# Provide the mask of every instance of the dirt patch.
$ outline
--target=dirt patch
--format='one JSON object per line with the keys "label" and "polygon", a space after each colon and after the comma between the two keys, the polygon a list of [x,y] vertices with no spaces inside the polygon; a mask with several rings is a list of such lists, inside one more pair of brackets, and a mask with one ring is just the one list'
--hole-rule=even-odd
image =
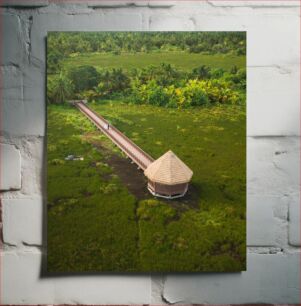
{"label": "dirt patch", "polygon": [[[144,175],[142,170],[138,168],[136,164],[132,163],[130,159],[120,157],[116,154],[112,154],[106,162],[112,167],[114,171],[119,177],[123,183],[134,196],[139,200],[150,199],[154,198],[154,196],[150,194],[147,188],[147,179]],[[174,199],[170,199],[158,198],[157,199],[169,205],[174,208],[179,212],[183,212],[189,209],[199,209],[199,193],[196,187],[191,183],[186,194],[183,198]]]}
{"label": "dirt patch", "polygon": [[147,189],[147,181],[143,173],[143,170],[139,169],[136,164],[132,163],[130,159],[120,157],[116,154],[112,154],[109,159],[108,157],[107,163],[112,167],[114,171],[119,177],[123,183],[134,196],[139,200],[148,199],[146,198],[152,198]]}
{"label": "dirt patch", "polygon": [[[123,183],[134,196],[139,200],[150,199],[155,198],[149,192],[147,188],[147,178],[143,175],[143,170],[139,169],[136,164],[132,163],[130,159],[121,157],[116,154],[112,154],[108,159],[107,162],[113,169],[114,171],[119,177]],[[199,209],[199,193],[196,187],[191,183],[186,194],[183,198],[173,199],[166,199],[157,197],[157,199],[171,206],[180,212],[186,211],[188,209]]]}
{"label": "dirt patch", "polygon": [[[136,164],[131,162],[130,158],[123,157],[113,152],[108,148],[104,147],[101,141],[94,138],[95,133],[85,134],[85,139],[89,141],[93,146],[103,153],[106,158],[106,163],[112,168],[114,172],[121,180],[124,185],[128,188],[129,192],[135,196],[137,200],[141,200],[154,198],[149,192],[147,188],[147,180],[143,173],[143,170],[139,169]],[[183,212],[189,209],[199,209],[199,192],[196,186],[190,183],[188,190],[186,194],[183,198],[173,199],[167,200],[169,199],[159,198],[157,199],[164,202],[174,208],[179,212]]]}
{"label": "dirt patch", "polygon": [[132,163],[130,159],[121,156],[113,152],[109,149],[103,146],[102,142],[92,137],[96,134],[92,133],[85,135],[85,139],[90,143],[105,156],[106,162],[113,170],[115,174],[119,177],[124,185],[128,188],[129,192],[135,196],[137,200],[141,200],[146,199],[151,197],[147,189],[147,181],[144,175],[142,170],[138,168],[136,164]]}

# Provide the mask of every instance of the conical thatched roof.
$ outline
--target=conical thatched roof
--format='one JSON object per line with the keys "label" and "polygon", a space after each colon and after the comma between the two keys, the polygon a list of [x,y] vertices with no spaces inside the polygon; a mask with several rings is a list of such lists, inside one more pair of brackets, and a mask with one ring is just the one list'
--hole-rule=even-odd
{"label": "conical thatched roof", "polygon": [[173,185],[178,184],[185,183],[189,182],[193,174],[190,168],[186,165],[170,150],[167,152],[148,166],[144,172],[145,176],[152,181],[155,182],[167,185]]}

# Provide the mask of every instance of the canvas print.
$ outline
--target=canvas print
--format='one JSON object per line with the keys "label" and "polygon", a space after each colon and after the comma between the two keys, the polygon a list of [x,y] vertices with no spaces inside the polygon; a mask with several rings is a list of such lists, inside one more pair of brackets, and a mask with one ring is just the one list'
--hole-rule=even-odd
{"label": "canvas print", "polygon": [[52,273],[87,272],[227,272],[242,271],[246,269],[246,32],[49,32],[47,40],[47,270]]}

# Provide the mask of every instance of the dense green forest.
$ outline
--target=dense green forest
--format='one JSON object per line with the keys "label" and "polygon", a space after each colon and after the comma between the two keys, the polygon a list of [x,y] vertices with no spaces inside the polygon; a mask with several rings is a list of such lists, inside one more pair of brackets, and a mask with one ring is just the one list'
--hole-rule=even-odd
{"label": "dense green forest", "polygon": [[[48,272],[93,272],[97,271],[132,272],[230,272],[246,270],[246,36],[244,32],[95,32],[88,33],[68,32],[52,32],[48,34],[47,57],[47,174]],[[89,107],[101,115],[155,159],[170,149],[194,171],[187,194],[182,198],[170,200],[155,197],[148,192],[146,178],[128,158],[77,109],[66,102],[72,99],[87,99]],[[78,158],[69,160],[70,155]]]}
{"label": "dense green forest", "polygon": [[204,32],[188,33],[184,32],[178,33],[108,33],[54,33],[49,36],[48,44],[49,48],[48,57],[48,73],[53,74],[49,79],[48,102],[53,103],[60,103],[70,97],[85,98],[91,101],[101,98],[107,98],[118,95],[122,95],[126,101],[139,104],[151,104],[175,108],[182,108],[219,103],[236,104],[243,104],[245,100],[246,78],[246,69],[234,64],[230,69],[218,68],[213,68],[206,64],[202,64],[191,69],[183,70],[177,66],[177,60],[174,64],[163,62],[151,63],[146,67],[129,69],[100,67],[92,65],[76,65],[82,58],[78,53],[90,54],[94,52],[113,53],[110,61],[115,62],[122,58],[121,52],[131,53],[136,52],[142,53],[146,61],[148,52],[160,52],[169,50],[168,55],[178,52],[185,54],[189,52],[196,52],[204,56],[209,54],[214,55],[218,54],[223,57],[225,52],[230,59],[233,54],[244,56],[245,52],[245,32]]}

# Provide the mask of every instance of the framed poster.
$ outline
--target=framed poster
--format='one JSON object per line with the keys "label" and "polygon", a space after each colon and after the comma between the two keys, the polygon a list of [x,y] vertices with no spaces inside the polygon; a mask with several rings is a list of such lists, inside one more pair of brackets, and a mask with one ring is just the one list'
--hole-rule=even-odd
{"label": "framed poster", "polygon": [[47,43],[47,192],[48,202],[47,231],[48,249],[47,266],[48,272],[225,272],[242,271],[246,269],[246,32],[49,32]]}

